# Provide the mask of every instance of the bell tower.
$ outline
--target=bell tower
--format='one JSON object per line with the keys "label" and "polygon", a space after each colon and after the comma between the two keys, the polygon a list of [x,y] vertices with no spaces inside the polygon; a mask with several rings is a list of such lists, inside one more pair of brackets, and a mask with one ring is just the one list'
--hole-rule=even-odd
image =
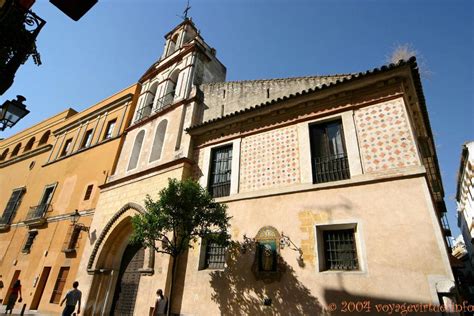
{"label": "bell tower", "polygon": [[122,177],[137,172],[141,172],[159,165],[183,158],[191,158],[190,145],[190,137],[184,131],[187,127],[196,122],[199,111],[198,93],[196,87],[203,83],[225,81],[226,67],[216,58],[216,50],[208,45],[201,36],[192,19],[187,17],[187,9],[183,21],[165,35],[165,43],[163,51],[158,60],[149,67],[139,80],[141,88],[136,107],[114,174],[111,179]]}

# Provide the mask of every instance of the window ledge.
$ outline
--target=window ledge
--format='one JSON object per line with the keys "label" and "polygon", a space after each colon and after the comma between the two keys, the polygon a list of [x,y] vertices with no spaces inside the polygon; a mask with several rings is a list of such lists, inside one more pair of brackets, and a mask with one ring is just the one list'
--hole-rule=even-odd
{"label": "window ledge", "polygon": [[388,170],[382,173],[376,173],[357,175],[351,177],[350,179],[316,184],[308,183],[303,183],[295,184],[283,187],[278,187],[270,189],[264,190],[246,192],[235,194],[229,196],[217,198],[215,200],[222,203],[257,198],[272,196],[276,195],[297,193],[301,192],[336,188],[363,184],[368,183],[394,180],[396,179],[408,177],[418,176],[426,174],[426,170],[424,166],[416,166],[400,169]]}
{"label": "window ledge", "polygon": [[317,271],[321,274],[331,275],[346,274],[362,275],[367,274],[367,272],[362,270],[325,270],[323,271]]}

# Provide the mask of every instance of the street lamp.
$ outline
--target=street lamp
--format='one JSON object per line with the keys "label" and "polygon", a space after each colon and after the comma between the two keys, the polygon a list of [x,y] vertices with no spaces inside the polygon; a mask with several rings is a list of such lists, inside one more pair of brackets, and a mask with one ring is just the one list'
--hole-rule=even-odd
{"label": "street lamp", "polygon": [[13,127],[16,123],[30,112],[30,111],[26,109],[26,105],[22,103],[27,99],[21,95],[17,95],[17,100],[8,100],[4,102],[1,106],[0,111],[0,131],[4,131],[8,127]]}
{"label": "street lamp", "polygon": [[76,226],[76,224],[79,220],[81,216],[78,211],[77,208],[74,213],[71,216],[71,220],[74,226],[75,224]]}

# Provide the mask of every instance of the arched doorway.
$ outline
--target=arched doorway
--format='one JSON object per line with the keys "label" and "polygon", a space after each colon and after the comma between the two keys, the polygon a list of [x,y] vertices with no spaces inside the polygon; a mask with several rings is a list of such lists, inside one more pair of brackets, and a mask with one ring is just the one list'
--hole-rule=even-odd
{"label": "arched doorway", "polygon": [[143,267],[145,250],[141,246],[137,245],[129,244],[126,248],[124,252],[120,266],[120,268],[115,290],[111,311],[112,311],[111,315],[133,315],[138,289],[141,274],[139,270]]}
{"label": "arched doorway", "polygon": [[133,315],[133,310],[138,308],[135,304],[141,275],[152,275],[154,271],[154,252],[149,248],[143,249],[138,246],[129,245],[129,239],[133,229],[131,220],[134,215],[145,212],[142,207],[134,203],[128,203],[113,215],[104,227],[92,250],[87,266],[87,272],[93,276],[86,300],[84,315]]}

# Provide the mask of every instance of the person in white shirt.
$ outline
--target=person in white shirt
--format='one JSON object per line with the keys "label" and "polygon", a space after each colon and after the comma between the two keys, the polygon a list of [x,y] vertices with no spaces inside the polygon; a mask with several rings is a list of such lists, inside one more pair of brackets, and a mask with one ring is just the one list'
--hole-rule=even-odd
{"label": "person in white shirt", "polygon": [[77,288],[79,284],[76,280],[73,284],[73,289],[68,291],[66,295],[62,301],[61,301],[60,305],[61,307],[66,300],[66,305],[63,311],[62,316],[71,316],[75,309],[76,304],[78,303],[78,309],[77,314],[80,314],[81,300],[82,293]]}
{"label": "person in white shirt", "polygon": [[167,307],[168,302],[167,298],[163,295],[163,291],[160,289],[156,291],[157,297],[157,298],[155,302],[154,312],[153,316],[159,316],[166,315],[167,311]]}

